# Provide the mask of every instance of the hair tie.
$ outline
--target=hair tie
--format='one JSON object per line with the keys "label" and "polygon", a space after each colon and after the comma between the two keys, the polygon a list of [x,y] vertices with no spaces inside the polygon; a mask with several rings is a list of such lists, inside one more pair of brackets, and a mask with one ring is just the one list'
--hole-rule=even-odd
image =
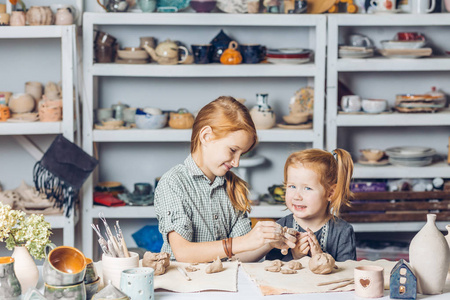
{"label": "hair tie", "polygon": [[337,163],[338,159],[337,153],[333,150],[331,153],[336,161]]}

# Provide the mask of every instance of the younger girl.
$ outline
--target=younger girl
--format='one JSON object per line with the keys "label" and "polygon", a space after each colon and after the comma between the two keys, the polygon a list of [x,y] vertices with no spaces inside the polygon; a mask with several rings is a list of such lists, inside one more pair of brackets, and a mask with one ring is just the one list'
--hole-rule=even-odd
{"label": "younger girl", "polygon": [[231,172],[231,168],[239,166],[240,157],[254,147],[257,141],[256,129],[247,108],[231,97],[220,97],[200,110],[193,125],[191,141],[191,152],[182,165],[177,165],[162,176],[155,191],[155,209],[164,243],[161,251],[170,253],[172,259],[184,262],[207,262],[218,258],[232,257],[235,253],[242,261],[257,261],[274,247],[282,248],[295,247],[295,237],[289,236],[290,242],[282,235],[281,226],[271,221],[260,222],[252,229],[247,214],[250,210],[250,204],[247,198],[247,184]]}
{"label": "younger girl", "polygon": [[286,206],[293,213],[277,221],[280,225],[296,229],[299,233],[296,247],[290,250],[286,256],[282,255],[280,251],[275,249],[268,253],[266,259],[277,259],[288,260],[301,258],[302,256],[325,252],[331,254],[336,261],[356,260],[355,234],[351,225],[338,217],[341,205],[349,205],[350,189],[350,182],[353,171],[353,163],[350,155],[346,150],[336,149],[331,153],[318,149],[308,149],[291,154],[286,161],[284,169],[284,179],[286,191],[285,198]]}

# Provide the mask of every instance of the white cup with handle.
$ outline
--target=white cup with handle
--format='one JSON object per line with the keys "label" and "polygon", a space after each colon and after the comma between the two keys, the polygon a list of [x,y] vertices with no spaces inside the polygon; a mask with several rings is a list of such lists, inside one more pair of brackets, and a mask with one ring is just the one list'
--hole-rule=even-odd
{"label": "white cup with handle", "polygon": [[341,107],[344,112],[357,112],[361,110],[361,100],[360,96],[356,95],[343,95],[341,99]]}
{"label": "white cup with handle", "polygon": [[411,13],[414,14],[425,14],[430,13],[435,9],[436,1],[437,0],[412,0],[411,5]]}

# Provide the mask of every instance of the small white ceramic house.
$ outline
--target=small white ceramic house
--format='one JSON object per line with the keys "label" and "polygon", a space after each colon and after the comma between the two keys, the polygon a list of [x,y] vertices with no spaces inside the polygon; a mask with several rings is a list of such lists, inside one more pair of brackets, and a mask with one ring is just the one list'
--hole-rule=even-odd
{"label": "small white ceramic house", "polygon": [[390,299],[409,299],[413,300],[416,299],[417,291],[417,279],[411,267],[407,262],[400,258],[400,261],[395,265],[391,271],[390,276]]}

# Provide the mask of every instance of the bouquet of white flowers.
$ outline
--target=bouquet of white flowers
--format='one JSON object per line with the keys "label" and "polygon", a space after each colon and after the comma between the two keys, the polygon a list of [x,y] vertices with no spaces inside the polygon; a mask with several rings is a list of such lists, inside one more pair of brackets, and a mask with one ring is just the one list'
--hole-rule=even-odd
{"label": "bouquet of white flowers", "polygon": [[45,258],[44,247],[51,242],[49,238],[52,233],[50,223],[46,222],[43,215],[32,214],[28,216],[22,211],[18,210],[14,210],[8,205],[4,205],[0,202],[0,242],[6,241],[6,246],[9,250],[13,250],[15,246],[25,246],[31,255],[36,259],[40,259]]}

